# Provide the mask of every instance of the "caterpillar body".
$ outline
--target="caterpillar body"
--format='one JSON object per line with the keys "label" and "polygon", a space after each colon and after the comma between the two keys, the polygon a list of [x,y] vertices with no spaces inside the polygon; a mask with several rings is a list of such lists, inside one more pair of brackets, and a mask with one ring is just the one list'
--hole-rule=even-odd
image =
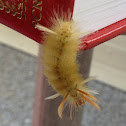
{"label": "caterpillar body", "polygon": [[98,102],[98,101],[95,97],[90,94],[92,92],[86,87],[85,83],[89,81],[90,79],[91,78],[84,80],[82,76],[78,71],[78,65],[76,59],[79,46],[80,42],[81,44],[80,37],[81,33],[75,28],[75,24],[74,21],[67,16],[61,17],[56,16],[52,21],[52,26],[49,28],[39,25],[36,26],[39,30],[44,31],[43,53],[43,57],[44,73],[47,78],[53,89],[58,93],[46,99],[52,99],[57,97],[60,96],[60,95],[64,97],[63,101],[61,103],[58,108],[58,113],[59,117],[62,117],[62,113],[64,105],[64,104],[67,100],[70,104],[71,108],[71,113],[70,111],[71,114],[74,106],[79,106],[86,103],[87,102],[89,103],[99,110],[100,110],[99,106],[94,102]]}

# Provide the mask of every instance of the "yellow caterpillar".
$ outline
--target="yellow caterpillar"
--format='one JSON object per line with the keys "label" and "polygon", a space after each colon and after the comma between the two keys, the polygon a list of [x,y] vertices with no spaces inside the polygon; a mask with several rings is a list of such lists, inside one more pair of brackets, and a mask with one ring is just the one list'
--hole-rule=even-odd
{"label": "yellow caterpillar", "polygon": [[71,113],[74,106],[79,106],[86,103],[87,102],[89,103],[99,110],[100,110],[99,106],[94,102],[98,102],[98,101],[95,97],[90,94],[92,92],[86,87],[85,83],[92,79],[89,79],[91,78],[84,80],[81,75],[82,74],[78,73],[78,66],[76,62],[77,53],[80,42],[81,43],[80,39],[79,39],[81,34],[80,33],[75,27],[74,21],[69,18],[66,15],[62,18],[58,18],[58,16],[56,16],[52,21],[52,27],[50,28],[49,29],[43,26],[39,25],[36,26],[39,30],[44,31],[43,55],[43,57],[44,73],[48,79],[49,82],[53,88],[53,89],[57,91],[57,94],[54,95],[47,98],[48,99],[52,99],[57,97],[61,95],[61,96],[65,97],[61,103],[58,108],[58,113],[59,117],[62,117],[62,113],[64,104],[66,100],[70,103],[71,107]]}

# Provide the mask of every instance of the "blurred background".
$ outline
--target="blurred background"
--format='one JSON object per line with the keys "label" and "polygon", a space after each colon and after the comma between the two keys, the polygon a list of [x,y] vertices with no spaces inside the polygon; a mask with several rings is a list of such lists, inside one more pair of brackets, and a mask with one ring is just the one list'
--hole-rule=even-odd
{"label": "blurred background", "polygon": [[[0,25],[0,126],[31,126],[33,102],[34,98],[34,92],[36,77],[38,49],[38,44],[32,40],[9,28],[1,24]],[[101,102],[101,112],[99,112],[93,108],[89,105],[86,105],[84,109],[83,119],[82,126],[125,126],[126,124],[126,118],[125,120],[126,114],[126,35],[121,35],[109,41],[96,47],[95,47],[93,55],[91,67],[90,72],[90,76],[96,76],[96,80],[89,83],[89,87],[96,89],[100,94],[96,96]]]}

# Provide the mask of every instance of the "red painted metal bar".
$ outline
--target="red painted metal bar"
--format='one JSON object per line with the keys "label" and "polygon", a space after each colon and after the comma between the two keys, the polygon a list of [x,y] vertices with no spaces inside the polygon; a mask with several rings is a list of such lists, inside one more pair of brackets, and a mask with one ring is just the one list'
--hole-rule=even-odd
{"label": "red painted metal bar", "polygon": [[124,19],[119,21],[100,30],[97,31],[89,35],[82,38],[81,37],[82,42],[79,49],[82,50],[87,50],[92,48],[98,45],[111,39],[117,36],[126,32],[126,18]]}
{"label": "red painted metal bar", "polygon": [[[12,0],[3,0],[0,3],[1,8],[0,9],[0,23],[1,23],[23,34],[39,43],[42,43],[42,37],[41,32],[37,29],[34,28],[34,24],[37,23],[39,23],[44,26],[49,27],[50,23],[49,19],[55,11],[59,13],[62,11],[63,12],[67,12],[68,10],[68,8],[71,12],[73,11],[74,3],[75,0],[40,0],[39,3],[36,1],[31,0],[23,1],[22,2],[19,0],[18,1]],[[122,20],[117,22],[100,30],[85,37],[81,38],[82,39],[82,43],[80,46],[80,50],[86,50],[94,47],[115,37],[126,32],[126,19],[124,19]],[[6,2],[9,2],[10,5],[15,7],[15,8],[23,2],[23,4],[24,8],[28,8],[26,10],[22,10],[24,12],[20,13],[21,15],[21,17],[20,19],[18,18],[19,14],[17,13],[13,15],[13,9],[11,8],[10,7],[11,11],[6,11],[6,6],[7,8]],[[20,9],[18,9],[19,13],[21,11]],[[24,17],[22,14],[22,13],[26,15]],[[38,17],[40,17],[40,19],[35,19]]]}

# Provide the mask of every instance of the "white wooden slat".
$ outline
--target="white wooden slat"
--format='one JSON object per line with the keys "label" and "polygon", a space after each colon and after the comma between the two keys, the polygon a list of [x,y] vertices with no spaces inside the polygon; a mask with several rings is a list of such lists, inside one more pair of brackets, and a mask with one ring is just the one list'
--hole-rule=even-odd
{"label": "white wooden slat", "polygon": [[75,0],[74,16],[74,20],[80,24],[80,27],[83,32],[91,31],[92,32],[96,31],[111,24],[123,19],[126,18],[126,0]]}

